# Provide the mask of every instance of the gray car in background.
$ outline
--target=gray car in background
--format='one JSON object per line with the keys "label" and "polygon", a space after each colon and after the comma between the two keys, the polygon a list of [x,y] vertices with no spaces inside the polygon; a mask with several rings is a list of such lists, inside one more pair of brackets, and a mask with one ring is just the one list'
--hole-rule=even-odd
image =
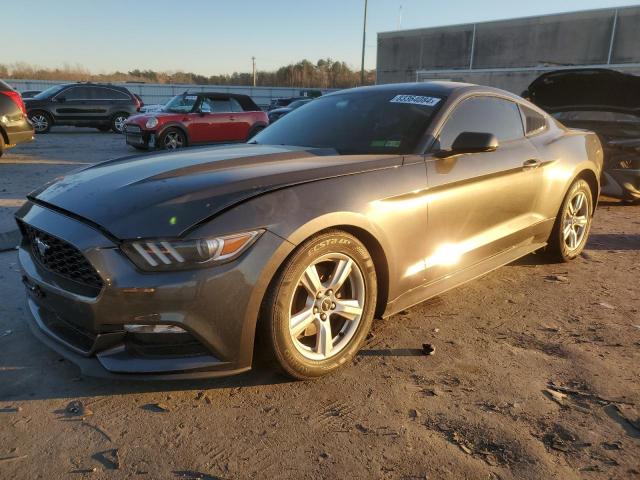
{"label": "gray car in background", "polygon": [[97,128],[102,131],[107,131],[111,130],[117,133],[122,133],[126,119],[140,111],[143,102],[125,87],[109,84],[81,83],[73,83],[54,86],[37,94],[33,97],[25,99],[25,103],[29,118],[38,134],[46,133],[55,125],[61,125]]}
{"label": "gray car in background", "polygon": [[175,378],[231,375],[251,369],[255,344],[273,364],[296,379],[318,378],[348,364],[363,344],[374,318],[389,316],[539,249],[558,261],[572,260],[584,249],[600,188],[602,146],[594,133],[567,129],[534,105],[505,91],[465,84],[434,82],[357,88],[323,96],[266,128],[247,144],[198,149],[103,162],[59,179],[32,193],[16,217],[24,238],[18,250],[33,333],[61,354],[78,364],[85,374],[127,378]]}

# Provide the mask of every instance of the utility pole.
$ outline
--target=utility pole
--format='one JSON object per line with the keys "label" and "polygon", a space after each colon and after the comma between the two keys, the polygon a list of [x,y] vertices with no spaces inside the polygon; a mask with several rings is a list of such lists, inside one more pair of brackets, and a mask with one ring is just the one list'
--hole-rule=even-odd
{"label": "utility pole", "polygon": [[253,87],[257,86],[256,85],[256,69],[255,56],[252,56],[252,69]]}
{"label": "utility pole", "polygon": [[367,10],[367,0],[365,0],[364,7],[364,11],[363,34],[362,49],[361,72],[361,85],[364,85],[365,75],[364,67],[365,57],[365,52],[366,32]]}

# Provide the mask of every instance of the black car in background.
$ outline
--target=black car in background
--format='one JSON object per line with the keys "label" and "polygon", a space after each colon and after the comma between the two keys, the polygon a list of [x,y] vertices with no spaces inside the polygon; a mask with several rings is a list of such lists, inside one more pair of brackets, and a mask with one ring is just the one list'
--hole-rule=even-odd
{"label": "black car in background", "polygon": [[300,107],[312,101],[314,99],[309,98],[292,101],[288,106],[280,108],[273,109],[268,112],[269,121],[271,124],[283,116]]}
{"label": "black car in background", "polygon": [[522,95],[528,99],[568,127],[593,131],[598,135],[604,149],[604,168],[601,181],[603,194],[629,202],[640,202],[640,76],[607,69],[592,68],[556,70],[546,73],[535,79]]}
{"label": "black car in background", "polygon": [[23,99],[29,98],[33,98],[33,97],[41,92],[41,90],[29,90],[21,92],[21,95]]}
{"label": "black car in background", "polygon": [[36,133],[47,133],[53,125],[63,125],[83,127],[95,127],[102,131],[112,130],[117,133],[122,133],[126,119],[139,111],[142,103],[137,97],[124,87],[108,84],[82,83],[74,83],[54,86],[25,101],[29,118],[34,126]]}
{"label": "black car in background", "polygon": [[268,111],[279,108],[285,107],[295,101],[300,100],[304,100],[308,97],[288,97],[286,98],[280,98],[272,99],[268,108]]}
{"label": "black car in background", "polygon": [[34,135],[34,130],[27,117],[27,112],[23,101],[19,93],[11,88],[11,87],[0,79],[0,157],[6,148],[14,146],[17,144],[32,140]]}

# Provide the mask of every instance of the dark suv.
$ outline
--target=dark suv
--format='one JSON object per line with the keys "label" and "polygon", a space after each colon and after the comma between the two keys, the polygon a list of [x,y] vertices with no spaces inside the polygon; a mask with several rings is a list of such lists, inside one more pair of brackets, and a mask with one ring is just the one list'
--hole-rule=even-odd
{"label": "dark suv", "polygon": [[47,133],[52,125],[66,125],[97,128],[102,131],[112,130],[117,133],[122,133],[127,117],[138,112],[142,104],[136,96],[123,87],[109,84],[75,83],[54,86],[25,101],[29,118],[34,126],[36,133]]}
{"label": "dark suv", "polygon": [[5,148],[13,146],[20,143],[32,140],[34,133],[34,129],[28,120],[25,106],[19,93],[11,88],[11,87],[0,79],[0,156],[2,156]]}

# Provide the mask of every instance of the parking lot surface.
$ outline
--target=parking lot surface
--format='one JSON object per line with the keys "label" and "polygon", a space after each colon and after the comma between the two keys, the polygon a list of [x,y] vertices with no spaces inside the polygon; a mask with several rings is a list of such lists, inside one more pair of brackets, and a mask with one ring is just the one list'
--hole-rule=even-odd
{"label": "parking lot surface", "polygon": [[[587,249],[580,258],[569,264],[549,264],[541,255],[531,255],[458,289],[379,322],[354,362],[335,375],[312,382],[290,382],[262,365],[245,375],[220,380],[169,382],[110,381],[79,377],[77,368],[35,340],[25,323],[24,295],[15,250],[0,254],[0,478],[130,478],[153,479],[334,478],[569,479],[640,478],[640,239],[640,207],[601,201]],[[121,136],[88,130],[56,129],[32,143],[10,150],[0,162],[0,205],[3,225],[12,228],[11,215],[25,194],[48,180],[87,163],[133,154]],[[436,347],[433,355],[423,355],[424,342]]]}

